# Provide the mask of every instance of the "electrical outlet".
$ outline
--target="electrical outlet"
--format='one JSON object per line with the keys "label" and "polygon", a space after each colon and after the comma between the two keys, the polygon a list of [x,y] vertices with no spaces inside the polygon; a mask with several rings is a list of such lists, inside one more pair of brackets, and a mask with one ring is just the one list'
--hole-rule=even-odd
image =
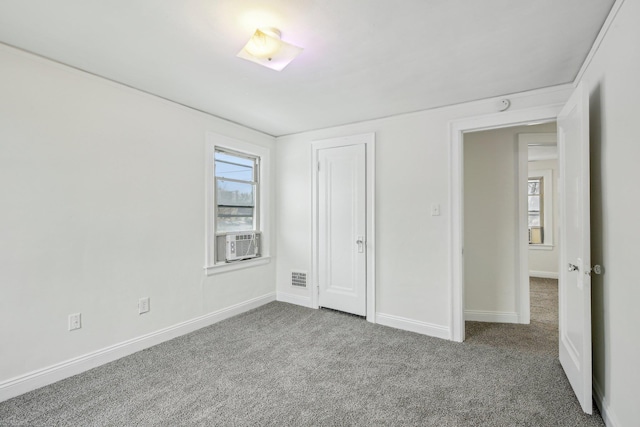
{"label": "electrical outlet", "polygon": [[150,299],[149,297],[139,298],[138,309],[139,307],[139,314],[142,314],[150,311]]}
{"label": "electrical outlet", "polygon": [[74,314],[70,314],[68,318],[68,330],[70,331],[78,329],[82,328],[81,327],[81,313],[76,313]]}

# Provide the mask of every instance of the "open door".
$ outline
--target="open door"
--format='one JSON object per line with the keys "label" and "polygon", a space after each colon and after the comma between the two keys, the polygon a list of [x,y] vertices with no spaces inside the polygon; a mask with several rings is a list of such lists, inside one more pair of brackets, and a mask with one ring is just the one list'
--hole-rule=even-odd
{"label": "open door", "polygon": [[561,222],[561,238],[559,288],[559,359],[570,383],[585,413],[592,414],[592,354],[591,331],[591,293],[590,226],[589,131],[589,99],[584,87],[581,83],[574,92],[557,118],[560,171],[559,195]]}

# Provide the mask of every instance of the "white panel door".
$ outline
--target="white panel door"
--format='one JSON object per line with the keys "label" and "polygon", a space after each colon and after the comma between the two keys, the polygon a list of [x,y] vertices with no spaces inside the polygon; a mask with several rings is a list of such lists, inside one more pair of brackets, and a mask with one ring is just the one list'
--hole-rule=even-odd
{"label": "white panel door", "polygon": [[319,169],[318,174],[318,258],[319,306],[338,310],[362,316],[366,315],[366,179],[365,144],[351,145],[318,150]]}
{"label": "white panel door", "polygon": [[588,95],[581,84],[574,92],[558,117],[558,142],[560,166],[560,183],[561,239],[559,289],[559,358],[564,370],[583,409],[588,414],[592,414],[592,359],[591,336],[591,301],[590,218],[589,140],[589,104]]}

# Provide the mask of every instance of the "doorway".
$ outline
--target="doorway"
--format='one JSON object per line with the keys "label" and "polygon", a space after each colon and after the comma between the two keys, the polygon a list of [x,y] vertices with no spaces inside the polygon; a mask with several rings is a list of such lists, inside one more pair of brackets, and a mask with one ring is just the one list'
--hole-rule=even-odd
{"label": "doorway", "polygon": [[375,322],[375,229],[374,225],[375,135],[372,133],[317,141],[312,144],[313,180],[313,247],[312,260],[314,284],[312,303],[313,308],[324,307],[366,317],[368,321]]}
{"label": "doorway", "polygon": [[[464,166],[463,162],[464,134],[471,132],[492,129],[497,129],[516,126],[534,122],[547,122],[554,121],[562,109],[562,105],[551,105],[534,109],[499,113],[492,115],[452,122],[451,129],[451,165],[451,234],[451,287],[450,291],[451,309],[451,339],[460,342],[464,341],[465,336],[464,289],[464,233],[463,174]],[[519,238],[519,252],[527,253],[526,235]],[[521,205],[521,209],[526,209],[525,205]],[[521,261],[525,257],[519,257]],[[521,296],[527,295],[521,292]]]}
{"label": "doorway", "polygon": [[557,150],[554,158],[556,122],[538,123],[465,133],[463,143],[464,157],[464,195],[463,199],[464,219],[464,313],[466,321],[529,324],[531,304],[530,291],[530,259],[537,270],[546,272],[543,277],[558,277],[558,256],[555,226],[558,222],[555,213],[553,199],[556,188],[554,179],[558,175]]}
{"label": "doorway", "polygon": [[[558,165],[556,145],[556,121],[537,123],[465,133],[463,142],[464,158],[464,256],[465,331],[468,342],[542,353],[558,358],[558,259],[557,234],[558,216],[555,211],[558,205],[554,199],[557,192]],[[524,239],[525,249],[521,250],[520,239]]]}
{"label": "doorway", "polygon": [[[464,287],[463,134],[471,131],[506,127],[536,121],[550,121],[557,118],[559,159],[560,163],[560,192],[562,228],[559,277],[559,360],[585,413],[592,413],[591,366],[591,273],[600,271],[590,265],[589,120],[589,98],[585,85],[579,84],[564,105],[552,105],[540,108],[486,116],[452,122],[451,129],[451,209],[452,213],[451,232],[452,248],[451,279],[451,339],[460,342],[464,340]],[[525,239],[520,239],[521,246]]]}

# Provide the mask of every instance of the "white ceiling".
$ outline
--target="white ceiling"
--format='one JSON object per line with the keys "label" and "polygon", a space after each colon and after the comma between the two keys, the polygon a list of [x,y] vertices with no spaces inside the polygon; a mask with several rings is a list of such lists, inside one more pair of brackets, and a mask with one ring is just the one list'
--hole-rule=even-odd
{"label": "white ceiling", "polygon": [[[0,41],[273,135],[282,135],[573,82],[615,0],[260,0],[0,0]],[[285,41],[305,48],[302,54],[280,73],[235,57],[257,27],[278,27]]]}

